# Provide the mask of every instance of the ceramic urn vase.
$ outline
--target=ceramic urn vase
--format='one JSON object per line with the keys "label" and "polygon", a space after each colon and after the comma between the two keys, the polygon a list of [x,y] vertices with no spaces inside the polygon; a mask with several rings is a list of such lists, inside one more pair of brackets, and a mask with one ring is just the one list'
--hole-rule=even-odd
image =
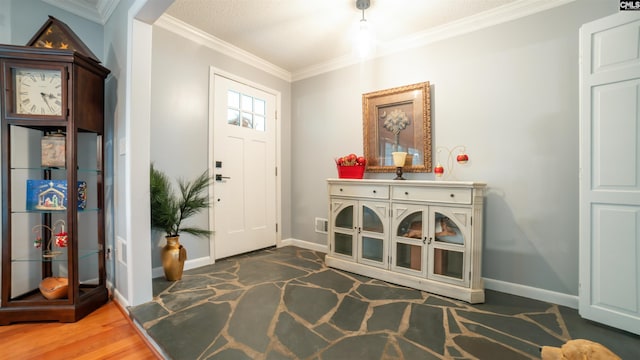
{"label": "ceramic urn vase", "polygon": [[166,244],[163,248],[161,253],[162,263],[166,280],[173,281],[180,280],[182,277],[184,267],[184,263],[187,257],[186,250],[179,242],[179,236],[172,237],[166,237]]}

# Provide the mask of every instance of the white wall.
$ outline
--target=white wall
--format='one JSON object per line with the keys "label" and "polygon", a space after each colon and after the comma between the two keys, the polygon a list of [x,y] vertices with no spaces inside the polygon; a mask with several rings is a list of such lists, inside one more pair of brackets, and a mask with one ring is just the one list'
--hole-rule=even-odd
{"label": "white wall", "polygon": [[[432,84],[433,147],[466,146],[471,159],[467,166],[454,169],[459,180],[485,181],[489,187],[485,207],[483,277],[573,295],[578,295],[578,29],[581,24],[617,11],[618,1],[580,0],[567,5],[514,21],[326,74],[293,83],[292,171],[293,238],[325,244],[327,237],[314,232],[314,217],[328,217],[326,178],[337,177],[333,158],[348,152],[362,153],[361,93],[426,81]],[[433,174],[406,174],[407,179],[434,179]],[[367,177],[392,178],[390,174],[367,174]]]}
{"label": "white wall", "polygon": [[114,214],[116,285],[116,295],[123,305],[137,305],[152,299],[152,283],[149,199],[150,105],[152,28],[151,24],[163,13],[173,0],[131,0],[121,2],[105,26],[107,37],[105,43],[109,50],[111,65],[119,76],[107,84],[110,103],[108,109],[114,129],[113,150],[114,166],[113,208]]}

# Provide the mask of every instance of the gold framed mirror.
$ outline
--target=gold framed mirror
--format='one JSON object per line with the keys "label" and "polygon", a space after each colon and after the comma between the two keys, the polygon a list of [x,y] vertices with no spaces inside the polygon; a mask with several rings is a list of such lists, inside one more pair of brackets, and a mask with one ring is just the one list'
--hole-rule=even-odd
{"label": "gold framed mirror", "polygon": [[402,172],[432,172],[431,108],[430,103],[430,86],[429,81],[415,84],[363,94],[363,109],[364,155],[367,159],[366,172],[395,172],[396,168],[393,162],[392,152],[400,151],[408,153]]}

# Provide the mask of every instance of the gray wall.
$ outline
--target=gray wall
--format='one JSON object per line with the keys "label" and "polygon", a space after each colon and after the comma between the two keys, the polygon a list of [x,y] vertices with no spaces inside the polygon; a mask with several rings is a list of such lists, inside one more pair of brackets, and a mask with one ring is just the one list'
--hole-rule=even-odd
{"label": "gray wall", "polygon": [[[49,15],[53,16],[67,24],[102,62],[104,60],[103,41],[103,27],[100,25],[52,6],[39,0],[0,0],[0,21],[5,23],[10,30],[8,44],[15,45],[25,45],[47,20]],[[4,38],[8,34],[3,34]]]}
{"label": "gray wall", "polygon": [[[128,266],[125,249],[120,249],[122,254],[116,254],[116,237],[127,240],[126,232],[125,181],[126,170],[124,156],[119,155],[118,146],[119,139],[126,139],[125,112],[125,79],[127,55],[127,12],[133,0],[121,0],[104,27],[104,38],[105,66],[110,69],[111,73],[105,84],[105,126],[107,137],[105,144],[105,162],[107,166],[107,171],[105,185],[105,222],[107,238],[107,245],[112,251],[113,255],[107,263],[108,275],[122,297],[130,300],[128,270]],[[121,256],[124,261],[117,261],[117,256]]]}
{"label": "gray wall", "polygon": [[[280,117],[282,132],[282,190],[282,238],[286,240],[291,235],[290,175],[290,105],[291,92],[289,83],[178,35],[159,26],[155,25],[153,29],[151,137],[151,159],[157,168],[163,171],[172,179],[180,178],[191,179],[208,169],[208,122],[209,100],[209,72],[211,66],[254,82],[280,92],[282,100],[282,113]],[[181,237],[181,242],[188,249],[189,259],[194,259],[209,256],[209,241],[185,233]],[[152,258],[154,267],[161,266],[159,249],[164,243],[164,234],[156,232],[153,236],[153,245]],[[191,219],[194,223],[203,228],[208,228],[208,212],[204,212]]]}
{"label": "gray wall", "polygon": [[[314,232],[314,217],[327,217],[328,203],[325,179],[337,176],[332,158],[351,152],[362,154],[362,135],[361,94],[368,92],[430,80],[432,87],[433,146],[451,148],[464,144],[471,160],[465,167],[457,166],[454,173],[458,179],[487,182],[489,188],[485,207],[483,277],[574,295],[578,295],[578,30],[581,24],[617,12],[618,1],[579,0],[567,5],[517,20],[355,66],[295,82],[292,89],[292,172],[293,237],[326,245],[326,236]],[[433,174],[407,174],[408,179],[434,179]],[[390,174],[367,174],[367,177],[392,178]]]}

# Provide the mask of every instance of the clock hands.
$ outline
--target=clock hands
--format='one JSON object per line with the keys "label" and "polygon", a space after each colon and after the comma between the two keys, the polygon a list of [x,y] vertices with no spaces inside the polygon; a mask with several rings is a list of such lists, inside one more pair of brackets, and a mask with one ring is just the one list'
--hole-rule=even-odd
{"label": "clock hands", "polygon": [[54,111],[53,107],[49,103],[47,99],[48,98],[52,99],[56,97],[52,94],[48,94],[48,95],[43,92],[40,93],[45,103],[49,108],[51,112],[55,112]]}

